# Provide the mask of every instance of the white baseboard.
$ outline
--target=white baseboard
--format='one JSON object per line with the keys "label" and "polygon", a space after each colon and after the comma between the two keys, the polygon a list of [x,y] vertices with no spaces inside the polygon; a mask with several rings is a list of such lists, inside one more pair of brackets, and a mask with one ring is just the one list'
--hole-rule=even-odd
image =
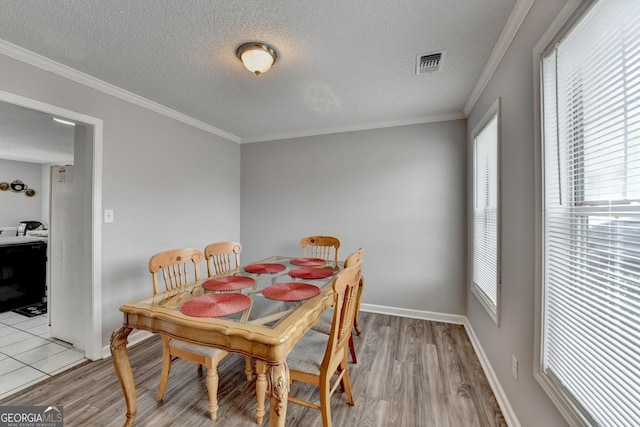
{"label": "white baseboard", "polygon": [[464,325],[470,340],[493,392],[507,424],[510,427],[521,427],[521,426],[500,383],[471,325],[466,317],[465,318]]}
{"label": "white baseboard", "polygon": [[388,315],[434,321],[455,324],[465,324],[467,320],[465,316],[419,310],[399,308],[372,304],[366,304],[362,303],[360,309],[362,311]]}
{"label": "white baseboard", "polygon": [[[128,337],[127,347],[136,344],[145,340],[153,336],[154,334],[146,331],[140,330],[133,330]],[[108,345],[103,347],[102,352],[103,359],[111,358],[110,345]]]}
{"label": "white baseboard", "polygon": [[400,308],[369,304],[362,304],[360,310],[367,312],[433,321],[464,325],[470,340],[493,392],[500,407],[506,422],[509,427],[521,427],[521,426],[499,381],[477,337],[466,316],[418,310]]}

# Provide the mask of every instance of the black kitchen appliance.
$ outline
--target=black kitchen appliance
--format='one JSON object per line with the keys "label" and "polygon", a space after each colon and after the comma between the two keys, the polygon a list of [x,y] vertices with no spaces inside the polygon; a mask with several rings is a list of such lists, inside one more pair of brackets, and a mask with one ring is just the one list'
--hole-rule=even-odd
{"label": "black kitchen appliance", "polygon": [[46,275],[47,243],[43,241],[32,241],[4,244],[0,245],[0,313],[40,302],[46,301]]}

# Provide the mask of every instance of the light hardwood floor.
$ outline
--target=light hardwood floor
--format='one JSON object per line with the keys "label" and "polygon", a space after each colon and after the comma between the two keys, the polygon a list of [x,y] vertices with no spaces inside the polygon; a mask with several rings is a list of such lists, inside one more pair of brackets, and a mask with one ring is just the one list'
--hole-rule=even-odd
{"label": "light hardwood floor", "polygon": [[[472,427],[477,426],[507,426],[463,326],[361,312],[362,335],[355,337],[358,364],[349,364],[356,406],[348,406],[343,393],[336,392],[331,400],[332,418],[334,426]],[[244,357],[231,356],[224,359],[219,366],[220,379],[219,394],[220,407],[217,421],[213,422],[207,417],[208,401],[204,373],[198,373],[195,364],[181,360],[173,362],[169,384],[162,403],[155,402],[161,367],[161,342],[156,336],[130,349],[129,353],[137,388],[138,410],[135,426],[255,426],[255,400],[254,383],[247,382],[244,373]],[[111,360],[107,359],[80,366],[0,401],[0,405],[63,405],[65,426],[121,426],[125,415],[125,403]],[[319,411],[288,404],[287,426],[309,427],[322,425]],[[318,396],[317,389],[294,382],[290,393],[312,400]],[[268,426],[268,415],[263,425]]]}

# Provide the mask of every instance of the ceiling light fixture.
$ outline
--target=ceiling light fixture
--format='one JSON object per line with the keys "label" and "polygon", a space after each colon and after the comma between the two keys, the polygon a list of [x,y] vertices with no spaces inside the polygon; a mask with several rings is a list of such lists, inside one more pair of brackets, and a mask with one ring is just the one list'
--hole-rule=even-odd
{"label": "ceiling light fixture", "polygon": [[71,126],[75,126],[77,124],[71,121],[55,117],[52,117],[52,120],[59,123]]}
{"label": "ceiling light fixture", "polygon": [[236,53],[237,57],[242,61],[245,67],[254,74],[259,75],[267,72],[276,61],[277,57],[277,52],[273,47],[259,42],[250,42],[242,45],[237,48]]}

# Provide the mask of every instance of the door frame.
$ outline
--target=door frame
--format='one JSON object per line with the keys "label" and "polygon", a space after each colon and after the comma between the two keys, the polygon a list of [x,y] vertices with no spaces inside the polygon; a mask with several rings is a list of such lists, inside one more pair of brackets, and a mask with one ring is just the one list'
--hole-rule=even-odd
{"label": "door frame", "polygon": [[11,93],[0,90],[0,101],[66,118],[92,126],[93,130],[93,150],[92,171],[91,230],[83,230],[91,233],[91,258],[88,281],[92,284],[90,294],[90,301],[81,301],[90,305],[89,319],[81,319],[78,325],[84,325],[85,349],[85,355],[88,359],[95,360],[102,359],[102,267],[101,261],[102,257],[102,162],[103,140],[103,121],[100,119]]}

